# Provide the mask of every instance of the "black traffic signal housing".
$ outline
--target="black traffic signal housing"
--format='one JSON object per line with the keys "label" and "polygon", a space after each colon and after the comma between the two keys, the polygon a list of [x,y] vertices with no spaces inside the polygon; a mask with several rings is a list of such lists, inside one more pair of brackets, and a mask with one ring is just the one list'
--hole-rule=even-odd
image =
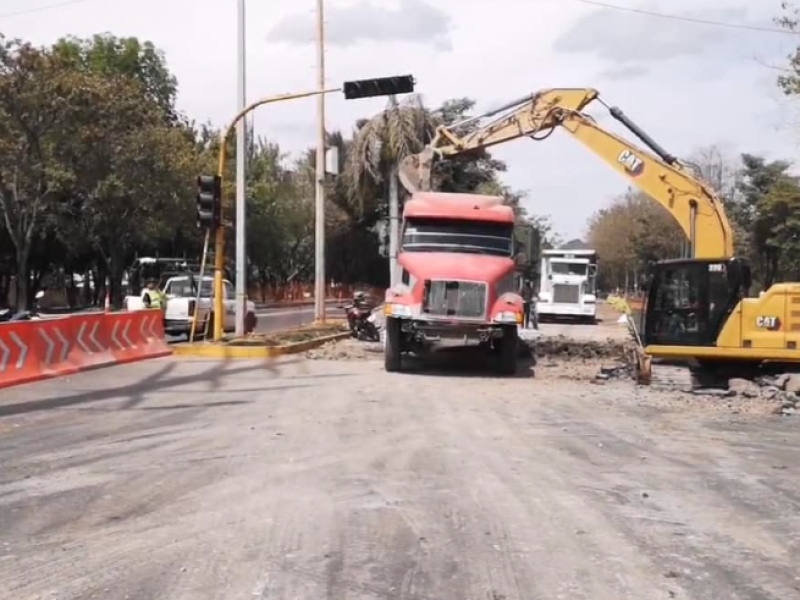
{"label": "black traffic signal housing", "polygon": [[196,198],[197,206],[197,225],[199,229],[209,228],[212,230],[216,229],[221,224],[221,178],[217,176],[202,175],[197,178],[198,193]]}
{"label": "black traffic signal housing", "polygon": [[345,99],[354,99],[405,94],[414,92],[415,86],[415,81],[412,75],[407,75],[352,81],[348,81],[344,83],[343,88]]}

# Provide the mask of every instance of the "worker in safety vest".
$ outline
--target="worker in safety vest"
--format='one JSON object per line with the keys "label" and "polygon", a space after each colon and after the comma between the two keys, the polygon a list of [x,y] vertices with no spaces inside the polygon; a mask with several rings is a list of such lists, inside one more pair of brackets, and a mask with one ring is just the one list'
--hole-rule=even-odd
{"label": "worker in safety vest", "polygon": [[157,282],[154,278],[147,281],[147,288],[143,296],[143,300],[146,307],[150,309],[155,309],[166,310],[166,298],[162,292],[158,288]]}

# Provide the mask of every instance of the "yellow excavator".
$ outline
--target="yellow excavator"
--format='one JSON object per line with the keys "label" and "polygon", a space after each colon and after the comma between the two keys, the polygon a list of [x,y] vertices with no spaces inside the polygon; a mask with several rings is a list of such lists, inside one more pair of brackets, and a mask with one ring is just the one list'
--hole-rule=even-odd
{"label": "yellow excavator", "polygon": [[[800,283],[776,284],[756,298],[747,297],[752,284],[750,268],[745,261],[734,257],[732,230],[720,198],[694,172],[693,168],[669,153],[620,110],[605,103],[595,89],[547,89],[514,101],[489,113],[449,126],[438,127],[431,143],[421,154],[409,156],[400,167],[400,180],[410,192],[430,190],[434,160],[485,148],[524,137],[543,140],[559,127],[593,151],[611,167],[661,205],[673,216],[688,238],[688,258],[661,261],[651,265],[648,275],[647,295],[638,336],[640,343],[640,378],[650,380],[652,358],[704,367],[728,363],[800,363]],[[648,149],[643,149],[600,126],[584,109],[594,102],[601,104]]]}

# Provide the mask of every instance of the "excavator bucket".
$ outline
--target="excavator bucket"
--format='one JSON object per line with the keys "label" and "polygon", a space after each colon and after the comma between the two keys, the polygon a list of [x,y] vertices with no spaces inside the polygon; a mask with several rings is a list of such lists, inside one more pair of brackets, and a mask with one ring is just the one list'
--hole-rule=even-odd
{"label": "excavator bucket", "polygon": [[406,157],[401,163],[398,173],[399,179],[408,192],[412,194],[419,191],[431,191],[431,176],[434,158],[435,154],[432,148],[428,147],[420,153]]}

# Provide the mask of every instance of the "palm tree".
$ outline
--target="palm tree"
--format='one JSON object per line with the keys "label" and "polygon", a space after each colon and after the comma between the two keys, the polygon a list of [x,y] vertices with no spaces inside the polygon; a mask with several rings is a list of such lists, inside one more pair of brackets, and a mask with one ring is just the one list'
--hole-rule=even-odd
{"label": "palm tree", "polygon": [[379,197],[388,194],[390,249],[390,281],[393,286],[398,280],[397,259],[399,244],[400,192],[398,173],[400,162],[408,156],[422,151],[433,135],[436,123],[430,112],[426,110],[418,96],[412,96],[400,103],[395,97],[390,97],[387,108],[370,119],[360,122],[347,158],[344,174],[351,200],[359,205],[362,213],[367,202],[380,202]]}

